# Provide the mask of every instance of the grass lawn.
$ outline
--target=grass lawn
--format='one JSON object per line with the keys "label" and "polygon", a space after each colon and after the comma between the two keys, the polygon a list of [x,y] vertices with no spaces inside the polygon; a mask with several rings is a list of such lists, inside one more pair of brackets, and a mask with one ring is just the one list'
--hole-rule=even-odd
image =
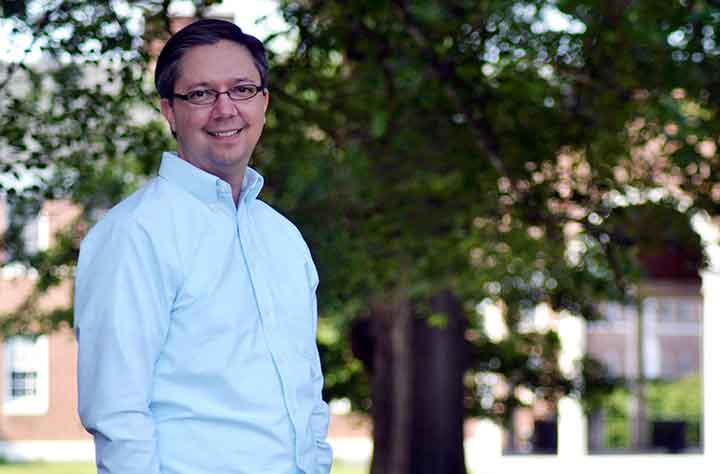
{"label": "grass lawn", "polygon": [[[28,463],[24,464],[6,464],[0,465],[0,474],[96,474],[96,472],[94,464],[84,463]],[[367,470],[364,466],[344,465],[340,463],[336,463],[332,470],[332,474],[366,474]]]}
{"label": "grass lawn", "polygon": [[6,464],[0,465],[0,474],[96,474],[95,464],[86,463],[23,463],[21,464]]}
{"label": "grass lawn", "polygon": [[[368,467],[361,465],[355,465],[353,464],[349,465],[336,462],[333,467],[331,474],[367,474],[369,471],[369,465]],[[2,474],[1,470],[0,474]]]}

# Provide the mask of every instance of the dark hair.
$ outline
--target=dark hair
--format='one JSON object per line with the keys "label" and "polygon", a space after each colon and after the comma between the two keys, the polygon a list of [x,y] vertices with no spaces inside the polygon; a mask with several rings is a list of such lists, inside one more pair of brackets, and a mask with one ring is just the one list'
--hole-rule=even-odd
{"label": "dark hair", "polygon": [[228,21],[213,19],[204,19],[193,23],[181,29],[167,41],[158,58],[155,70],[155,86],[161,98],[173,99],[175,82],[178,80],[180,60],[191,48],[196,46],[214,44],[222,40],[229,40],[247,48],[260,75],[262,88],[267,86],[268,64],[264,47],[261,41],[253,36],[243,33],[240,27]]}

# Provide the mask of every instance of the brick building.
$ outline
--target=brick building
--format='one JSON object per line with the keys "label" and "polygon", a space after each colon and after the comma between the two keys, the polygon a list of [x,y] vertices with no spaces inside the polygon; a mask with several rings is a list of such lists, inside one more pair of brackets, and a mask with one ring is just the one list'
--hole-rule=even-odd
{"label": "brick building", "polygon": [[[601,310],[607,319],[588,325],[587,350],[590,355],[606,364],[611,375],[619,377],[635,377],[638,373],[638,352],[642,346],[644,365],[644,374],[647,378],[673,380],[699,373],[701,365],[702,303],[700,282],[682,280],[654,280],[647,281],[642,287],[643,303],[638,307],[621,305],[617,303],[601,304]],[[642,336],[638,336],[638,311],[643,316]]]}
{"label": "brick building", "polygon": [[[0,388],[2,395],[0,409],[0,456],[10,459],[44,458],[62,460],[87,459],[93,456],[92,438],[84,431],[77,414],[76,383],[75,379],[76,347],[72,331],[67,327],[53,333],[37,337],[17,336],[3,339],[0,354]],[[29,250],[43,250],[52,245],[54,235],[77,217],[77,211],[68,201],[52,201],[46,203],[39,216],[30,223],[24,236]],[[0,271],[0,315],[15,311],[32,292],[36,277],[32,271],[16,266],[5,266]],[[66,281],[45,294],[38,303],[42,309],[67,308],[71,303],[71,283]],[[9,211],[4,200],[0,197],[0,236],[7,225]]]}
{"label": "brick building", "polygon": [[600,308],[606,319],[588,325],[587,344],[587,353],[606,363],[612,376],[634,378],[639,374],[639,361],[642,360],[644,376],[649,379],[675,380],[701,372],[702,303],[700,269],[702,265],[702,250],[667,241],[651,250],[641,252],[640,258],[645,269],[646,279],[637,290],[641,303],[635,306],[626,306],[616,303],[602,304]]}

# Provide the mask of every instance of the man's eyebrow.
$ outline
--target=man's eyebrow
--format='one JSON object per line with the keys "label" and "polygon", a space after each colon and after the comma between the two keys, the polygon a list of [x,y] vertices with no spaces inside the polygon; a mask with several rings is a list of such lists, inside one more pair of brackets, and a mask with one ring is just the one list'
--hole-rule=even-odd
{"label": "man's eyebrow", "polygon": [[[185,88],[192,89],[200,87],[211,89],[213,88],[208,82],[204,81],[200,82],[192,83]],[[233,83],[255,83],[255,80],[244,76],[240,76],[232,80]]]}
{"label": "man's eyebrow", "polygon": [[210,88],[210,87],[209,83],[205,82],[199,82],[195,83],[191,83],[190,85],[186,86],[186,89],[193,89],[199,87],[201,87]]}

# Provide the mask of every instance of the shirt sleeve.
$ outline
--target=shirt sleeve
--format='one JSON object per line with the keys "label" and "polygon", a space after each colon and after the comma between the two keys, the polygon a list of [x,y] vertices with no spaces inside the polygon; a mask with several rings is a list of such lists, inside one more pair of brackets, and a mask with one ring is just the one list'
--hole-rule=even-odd
{"label": "shirt sleeve", "polygon": [[75,300],[75,325],[78,342],[78,379],[79,415],[86,430],[94,436],[98,474],[156,474],[160,472],[154,423],[149,408],[154,366],[165,339],[169,323],[171,303],[171,285],[162,260],[146,229],[136,222],[104,225],[84,241],[81,247],[76,279]]}
{"label": "shirt sleeve", "polygon": [[[329,474],[331,469],[333,458],[332,448],[326,440],[329,421],[329,411],[327,403],[322,399],[323,377],[317,345],[315,347],[317,373],[315,371],[313,383],[315,401],[311,415],[311,427],[315,439],[316,455],[315,463],[317,471],[313,474]],[[317,327],[317,299],[316,292],[319,280],[314,264],[310,263],[311,271],[312,293],[311,295],[313,318]],[[313,333],[317,332],[315,327]]]}

